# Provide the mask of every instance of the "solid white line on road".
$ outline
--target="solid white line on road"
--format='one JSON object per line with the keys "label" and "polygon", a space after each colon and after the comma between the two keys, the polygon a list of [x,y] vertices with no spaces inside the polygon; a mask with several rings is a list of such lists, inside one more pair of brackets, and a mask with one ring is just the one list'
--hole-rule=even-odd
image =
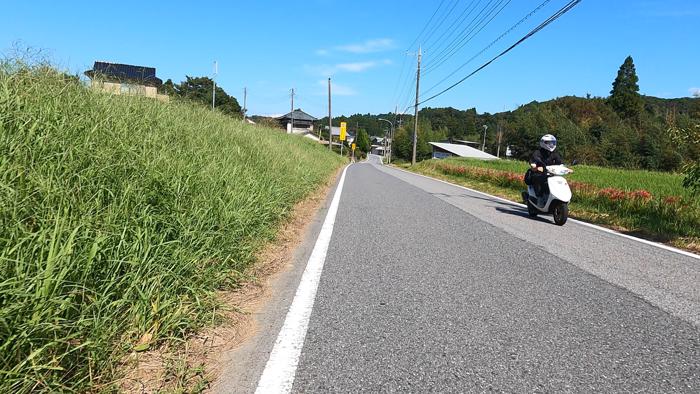
{"label": "solid white line on road", "polygon": [[348,166],[344,169],[325,219],[293,300],[264,370],[259,380],[256,393],[287,393],[291,391],[295,376],[296,370],[303,346],[319,282],[331,237]]}
{"label": "solid white line on road", "polygon": [[[624,234],[618,232],[610,229],[586,222],[574,219],[570,219],[570,221],[592,228],[611,234],[612,234],[655,247],[683,255],[700,260],[700,255],[689,252],[673,247]],[[525,204],[518,203],[507,199],[495,196],[476,190],[439,179],[401,169],[396,167],[391,167],[397,170],[450,185],[506,203],[520,207],[526,208]]]}

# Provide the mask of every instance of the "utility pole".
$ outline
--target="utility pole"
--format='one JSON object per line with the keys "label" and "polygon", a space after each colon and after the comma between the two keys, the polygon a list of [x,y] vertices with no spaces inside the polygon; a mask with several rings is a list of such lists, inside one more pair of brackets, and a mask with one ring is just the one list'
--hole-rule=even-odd
{"label": "utility pole", "polygon": [[499,159],[500,157],[500,151],[501,141],[503,133],[502,127],[500,123],[499,123],[497,127],[498,127],[497,135],[498,139],[497,156]]}
{"label": "utility pole", "polygon": [[328,81],[328,106],[329,128],[329,150],[333,151],[332,150],[332,126],[331,105],[331,79],[329,76]]}
{"label": "utility pole", "polygon": [[290,111],[291,117],[291,122],[290,133],[293,133],[294,119],[294,94],[295,96],[294,88],[292,88],[291,91],[291,113]]}
{"label": "utility pole", "polygon": [[244,96],[243,115],[243,123],[245,123],[247,110],[246,108],[247,100],[247,87],[244,87]]}
{"label": "utility pole", "polygon": [[483,125],[484,132],[483,136],[483,140],[482,151],[485,151],[485,142],[486,134],[488,127],[487,125]]}
{"label": "utility pole", "polygon": [[214,74],[212,79],[213,83],[212,96],[212,112],[215,108],[215,97],[216,87],[216,83],[215,79],[218,74],[218,64],[216,60],[214,63]]}
{"label": "utility pole", "polygon": [[422,51],[420,45],[417,57],[417,63],[416,86],[416,91],[414,111],[414,127],[413,136],[412,159],[411,164],[413,167],[416,163],[417,131],[418,133],[418,113],[419,91],[420,75]]}

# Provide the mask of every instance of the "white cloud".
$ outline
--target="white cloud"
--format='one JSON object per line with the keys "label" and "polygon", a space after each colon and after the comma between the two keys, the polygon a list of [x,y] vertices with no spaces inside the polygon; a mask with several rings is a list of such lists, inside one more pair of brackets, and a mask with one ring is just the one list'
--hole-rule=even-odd
{"label": "white cloud", "polygon": [[694,97],[700,97],[700,88],[699,88],[694,87],[689,89],[689,93]]}
{"label": "white cloud", "polygon": [[[333,82],[332,85],[332,96],[354,96],[358,94],[356,90],[349,86],[340,84]],[[319,91],[318,95],[327,95],[327,80],[321,80],[316,84],[324,89]]]}
{"label": "white cloud", "polygon": [[357,54],[375,53],[390,50],[396,47],[394,40],[389,38],[381,38],[368,40],[361,43],[356,43],[336,46],[331,49],[322,48],[315,51],[316,55],[322,56],[326,56],[334,52],[343,52]]}
{"label": "white cloud", "polygon": [[307,71],[308,72],[315,75],[330,76],[343,72],[354,73],[360,73],[379,66],[393,64],[389,59],[378,61],[370,61],[360,62],[342,63],[331,65],[326,64],[320,65],[308,65],[304,66]]}
{"label": "white cloud", "polygon": [[362,43],[351,44],[347,45],[336,46],[334,49],[345,52],[356,53],[371,53],[384,51],[392,49],[395,47],[394,40],[387,38],[383,38],[377,39],[368,40]]}
{"label": "white cloud", "polygon": [[377,63],[373,61],[367,61],[369,62],[364,62],[346,63],[334,65],[337,70],[351,72],[362,72],[373,67],[377,66]]}
{"label": "white cloud", "polygon": [[337,83],[332,86],[332,94],[339,96],[353,96],[358,94],[357,91],[350,87],[346,85],[337,84]]}

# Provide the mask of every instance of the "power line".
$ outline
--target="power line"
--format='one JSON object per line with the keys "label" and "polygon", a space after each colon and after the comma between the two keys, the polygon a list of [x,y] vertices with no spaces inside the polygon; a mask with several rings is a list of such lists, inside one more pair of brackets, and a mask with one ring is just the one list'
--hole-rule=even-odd
{"label": "power line", "polygon": [[433,35],[444,22],[452,12],[457,5],[458,5],[458,1],[454,1],[453,5],[452,6],[444,15],[441,20],[437,24],[423,40],[422,40],[424,43],[429,41]]}
{"label": "power line", "polygon": [[573,8],[581,2],[581,0],[572,0],[554,14],[547,19],[538,26],[509,47],[469,74],[445,89],[438,93],[418,103],[419,106],[441,95],[457,86],[489,65],[540,31]]}
{"label": "power line", "polygon": [[394,102],[398,103],[398,102],[400,98],[399,86],[401,86],[401,81],[403,80],[403,76],[405,69],[407,61],[407,57],[405,56],[404,55],[401,70],[399,74],[399,76],[395,85],[394,91],[392,95],[392,98]]}
{"label": "power line", "polygon": [[477,0],[472,0],[471,2],[462,12],[452,23],[448,28],[443,31],[443,33],[432,42],[426,42],[426,46],[431,47],[437,47],[437,43],[443,42],[443,38],[445,34],[451,31],[455,31],[457,30],[452,30],[455,25],[465,20],[471,13],[475,8],[471,10],[468,14],[467,12]]}
{"label": "power line", "polygon": [[[396,84],[394,95],[396,99],[396,103],[400,103],[406,89],[406,85],[404,81],[403,85],[401,83],[404,79],[403,73],[406,63],[406,58],[404,55],[404,60],[402,64],[402,69]],[[434,18],[442,7],[445,1],[446,0],[441,0],[437,7],[422,29],[405,51],[407,52],[416,44],[425,31],[430,25]],[[399,86],[404,86],[400,89],[398,96],[395,96]],[[406,78],[410,80],[410,73],[406,74]]]}
{"label": "power line", "polygon": [[445,81],[451,77],[463,68],[473,60],[478,57],[489,49],[499,41],[514,30],[528,19],[535,14],[552,0],[546,0],[538,6],[503,33],[488,45],[476,54],[469,59],[459,67],[423,93],[427,93],[433,90]]}
{"label": "power line", "polygon": [[[431,65],[429,69],[425,70],[427,74],[438,68],[458,52],[475,37],[499,15],[512,0],[507,0],[507,1],[501,0],[491,8],[463,38],[450,50],[439,59],[436,64]],[[501,8],[496,11],[499,6]],[[484,22],[489,17],[488,21]]]}
{"label": "power line", "polygon": [[440,8],[441,8],[445,0],[441,0],[441,1],[438,6],[433,13],[426,24],[418,35],[414,40],[409,46],[407,50],[410,50],[417,42],[428,26],[430,24]]}
{"label": "power line", "polygon": [[[451,41],[444,43],[437,48],[434,52],[434,56],[437,58],[441,56],[453,46],[467,30],[471,29],[470,28],[482,13],[496,0],[488,0],[487,4],[474,16],[472,18],[469,22],[465,24],[461,31],[453,38],[451,33],[450,36]],[[463,17],[460,23],[464,22],[478,7],[481,3],[482,0],[478,0],[478,1],[465,17]]]}

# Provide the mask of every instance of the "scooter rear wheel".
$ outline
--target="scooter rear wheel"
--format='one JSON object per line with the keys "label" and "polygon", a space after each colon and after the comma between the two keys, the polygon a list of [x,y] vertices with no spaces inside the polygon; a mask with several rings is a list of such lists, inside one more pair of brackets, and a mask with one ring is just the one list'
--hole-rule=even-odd
{"label": "scooter rear wheel", "polygon": [[554,207],[552,211],[555,224],[560,226],[565,224],[568,218],[568,203],[556,202]]}

